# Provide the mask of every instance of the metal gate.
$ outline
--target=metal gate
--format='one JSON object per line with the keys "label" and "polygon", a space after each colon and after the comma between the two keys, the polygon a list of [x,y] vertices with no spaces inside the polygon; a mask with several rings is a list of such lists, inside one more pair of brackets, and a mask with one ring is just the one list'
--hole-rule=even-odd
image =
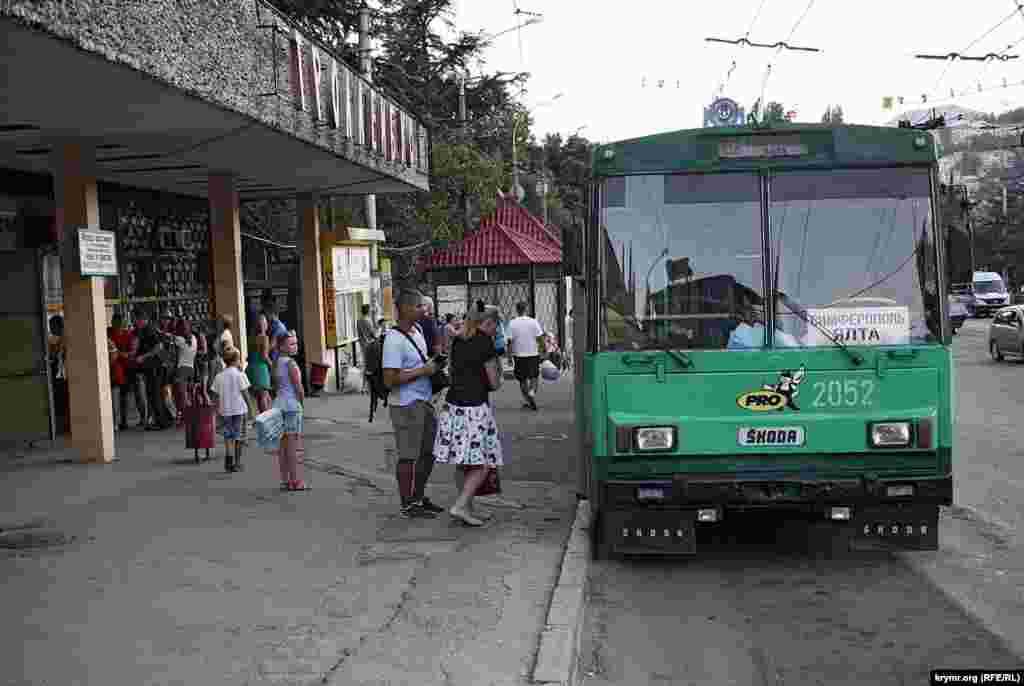
{"label": "metal gate", "polygon": [[470,309],[478,299],[483,299],[486,304],[492,304],[498,307],[502,320],[507,321],[516,316],[516,303],[521,302],[530,303],[529,282],[507,282],[492,284],[470,284],[469,291],[469,303]]}
{"label": "metal gate", "polygon": [[0,299],[0,330],[5,332],[0,338],[0,435],[6,440],[21,442],[32,442],[53,439],[53,425],[47,344],[45,309],[42,288],[41,258],[35,250],[20,250],[9,253],[0,253],[0,273],[4,274],[4,297]]}
{"label": "metal gate", "polygon": [[558,325],[559,316],[558,311],[558,282],[536,282],[535,287],[535,319],[537,319],[544,331],[556,336],[559,330]]}
{"label": "metal gate", "polygon": [[435,308],[436,313],[442,317],[450,313],[459,319],[467,312],[467,296],[468,290],[466,285],[440,285],[436,287]]}

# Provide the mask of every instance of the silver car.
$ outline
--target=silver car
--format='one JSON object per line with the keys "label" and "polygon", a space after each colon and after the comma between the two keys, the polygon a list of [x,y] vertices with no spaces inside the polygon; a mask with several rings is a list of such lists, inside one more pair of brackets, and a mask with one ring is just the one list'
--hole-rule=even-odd
{"label": "silver car", "polygon": [[995,312],[989,331],[989,349],[994,360],[1001,361],[1008,355],[1024,357],[1024,305],[1014,305],[1002,308]]}

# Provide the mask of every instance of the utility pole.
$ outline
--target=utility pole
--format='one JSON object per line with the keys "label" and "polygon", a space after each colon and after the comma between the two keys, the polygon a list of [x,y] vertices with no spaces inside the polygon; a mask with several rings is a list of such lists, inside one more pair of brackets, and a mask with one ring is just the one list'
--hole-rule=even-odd
{"label": "utility pole", "polygon": [[549,187],[548,184],[547,172],[542,170],[539,184],[539,188],[542,201],[542,212],[543,222],[546,227],[548,223],[548,203],[547,196]]}
{"label": "utility pole", "polygon": [[[370,32],[370,9],[364,4],[359,11],[359,35],[360,71],[367,81],[372,83],[373,77]],[[367,229],[377,229],[376,212],[376,194],[366,194],[365,199],[365,209],[367,220]],[[370,116],[374,116],[371,111]]]}
{"label": "utility pole", "polygon": [[[466,75],[460,74],[458,78],[459,88],[459,120],[463,145],[468,145],[469,141],[468,130],[468,123],[466,99]],[[464,233],[468,231],[470,227],[471,218],[470,197],[465,181],[464,182],[462,194],[464,222]]]}
{"label": "utility pole", "polygon": [[[373,76],[370,31],[370,10],[365,4],[360,8],[359,17],[359,36],[360,70],[368,82],[372,84]],[[371,306],[377,318],[382,315],[382,305],[380,299],[380,291],[375,285],[380,283],[379,268],[379,243],[375,241],[370,243],[370,258],[371,280]],[[374,231],[377,227],[377,210],[375,194],[366,194],[365,200],[366,228]],[[372,118],[372,111],[368,114]]]}

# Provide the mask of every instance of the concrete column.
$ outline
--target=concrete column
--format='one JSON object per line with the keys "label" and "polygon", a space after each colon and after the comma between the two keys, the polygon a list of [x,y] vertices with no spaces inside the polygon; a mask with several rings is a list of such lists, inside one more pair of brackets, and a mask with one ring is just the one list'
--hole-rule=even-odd
{"label": "concrete column", "polygon": [[210,174],[208,187],[211,219],[210,254],[214,303],[214,317],[230,314],[235,322],[233,334],[235,342],[241,353],[243,361],[247,356],[246,334],[247,330],[244,304],[243,289],[239,201],[235,177],[229,174]]}
{"label": "concrete column", "polygon": [[297,198],[302,256],[302,343],[304,347],[305,358],[308,364],[317,363],[333,366],[333,360],[328,362],[325,337],[322,268],[322,262],[320,250],[320,227],[317,197],[311,194],[304,194]]}
{"label": "concrete column", "polygon": [[[71,445],[83,462],[108,463],[115,459],[114,433],[106,323],[104,280],[98,277],[81,277],[76,264],[65,257],[63,264],[63,287],[67,377],[69,393]],[[94,148],[77,143],[55,144],[51,160],[55,189],[56,218],[63,235],[64,245],[77,240],[77,229],[82,228],[99,229],[99,217]]]}

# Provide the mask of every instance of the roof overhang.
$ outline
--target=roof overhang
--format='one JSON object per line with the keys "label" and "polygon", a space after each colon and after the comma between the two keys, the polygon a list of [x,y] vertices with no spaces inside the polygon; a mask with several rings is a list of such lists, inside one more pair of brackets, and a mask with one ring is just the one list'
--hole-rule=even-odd
{"label": "roof overhang", "polygon": [[[409,192],[428,188],[424,144],[419,158],[383,153],[376,140],[362,146],[351,125],[346,129],[310,112],[331,96],[307,84],[306,111],[296,105],[287,80],[288,38],[280,46],[275,33],[289,35],[279,15],[244,16],[262,2],[246,3],[94,3],[90,10],[51,1],[3,3],[0,14],[0,167],[38,173],[51,172],[51,151],[68,139],[96,145],[95,174],[98,180],[206,198],[209,174],[235,174],[242,200],[310,193],[329,195]],[[421,135],[426,132],[380,92],[349,74],[347,82],[354,97],[365,95]],[[173,34],[169,29],[217,23],[214,19],[237,22],[206,33],[206,41]],[[274,53],[261,62],[247,58],[237,40],[239,34]],[[145,28],[143,20],[155,10],[171,15],[162,26]],[[211,66],[235,57],[238,62],[211,73]],[[228,17],[199,17],[208,9]]]}

